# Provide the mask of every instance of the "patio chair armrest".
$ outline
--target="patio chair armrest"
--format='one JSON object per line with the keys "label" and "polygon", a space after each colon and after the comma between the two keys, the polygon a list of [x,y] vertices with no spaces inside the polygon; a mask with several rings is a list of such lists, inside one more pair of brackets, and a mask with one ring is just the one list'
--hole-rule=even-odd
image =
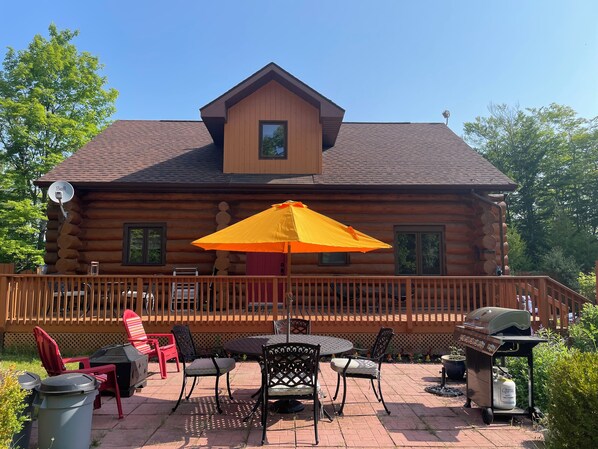
{"label": "patio chair armrest", "polygon": [[134,343],[146,343],[152,347],[157,348],[155,347],[159,347],[159,342],[157,338],[147,338],[141,339],[127,338],[128,342],[133,344]]}
{"label": "patio chair armrest", "polygon": [[98,374],[108,374],[112,372],[116,372],[116,366],[113,364],[108,364],[104,365],[100,365],[95,367],[86,368],[86,369],[73,370],[70,372],[77,372],[87,374],[97,375]]}
{"label": "patio chair armrest", "polygon": [[168,344],[175,344],[175,339],[173,334],[169,333],[155,333],[153,334],[147,334],[148,339],[152,339],[156,340],[159,338],[164,338],[168,339]]}
{"label": "patio chair armrest", "polygon": [[89,357],[85,356],[80,356],[78,357],[73,357],[63,358],[63,361],[65,364],[70,363],[80,363],[83,367],[84,368],[90,368],[90,364]]}
{"label": "patio chair armrest", "polygon": [[345,374],[348,369],[350,365],[352,360],[368,360],[374,362],[379,362],[381,361],[377,359],[373,359],[370,357],[350,355],[344,357],[342,358],[347,358],[347,362],[343,369],[342,373]]}
{"label": "patio chair armrest", "polygon": [[359,352],[357,353],[364,354],[366,353],[370,350],[367,348],[359,348],[355,347],[354,346],[353,351]]}
{"label": "patio chair armrest", "polygon": [[350,355],[345,356],[347,357],[342,357],[347,359],[347,362],[343,369],[342,373],[345,374],[350,364],[353,359],[357,358],[356,356]]}

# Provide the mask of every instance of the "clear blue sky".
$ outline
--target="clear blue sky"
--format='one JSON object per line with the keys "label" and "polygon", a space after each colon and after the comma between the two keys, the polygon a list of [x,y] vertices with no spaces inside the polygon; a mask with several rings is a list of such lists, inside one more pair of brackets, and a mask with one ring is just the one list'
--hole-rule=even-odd
{"label": "clear blue sky", "polygon": [[0,11],[0,55],[3,59],[6,48],[24,49],[36,33],[46,35],[51,21],[60,28],[79,29],[80,35],[73,41],[78,48],[96,55],[104,65],[109,85],[120,91],[115,119],[199,119],[198,109],[268,63],[273,61],[345,109],[345,121],[385,121],[440,122],[445,108],[451,111],[449,126],[461,136],[463,122],[487,115],[490,102],[538,108],[554,102],[570,106],[586,119],[598,116],[598,1],[500,0],[450,1],[300,0],[290,1],[183,1],[179,0],[17,1],[2,0]]}

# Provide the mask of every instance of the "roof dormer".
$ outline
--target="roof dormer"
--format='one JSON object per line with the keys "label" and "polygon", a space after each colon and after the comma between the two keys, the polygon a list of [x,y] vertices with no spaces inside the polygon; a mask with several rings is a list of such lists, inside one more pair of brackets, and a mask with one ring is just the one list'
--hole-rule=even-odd
{"label": "roof dormer", "polygon": [[201,116],[215,143],[224,149],[223,169],[224,173],[288,173],[317,174],[322,172],[322,149],[334,145],[344,116],[344,110],[275,64],[271,63],[201,109]]}

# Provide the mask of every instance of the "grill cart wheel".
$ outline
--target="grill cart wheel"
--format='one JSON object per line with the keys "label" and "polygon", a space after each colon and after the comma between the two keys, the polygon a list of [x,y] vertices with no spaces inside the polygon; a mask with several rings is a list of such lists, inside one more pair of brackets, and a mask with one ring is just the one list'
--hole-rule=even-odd
{"label": "grill cart wheel", "polygon": [[489,425],[493,422],[494,416],[492,408],[484,408],[482,411],[482,418],[484,423],[488,425]]}

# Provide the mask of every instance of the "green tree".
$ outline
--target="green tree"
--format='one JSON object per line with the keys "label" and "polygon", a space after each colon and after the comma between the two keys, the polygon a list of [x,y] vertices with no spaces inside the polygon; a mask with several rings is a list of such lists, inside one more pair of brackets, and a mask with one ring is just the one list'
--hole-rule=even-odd
{"label": "green tree", "polygon": [[518,183],[518,190],[509,196],[507,216],[507,221],[514,221],[527,247],[529,257],[534,260],[544,251],[546,238],[543,231],[541,211],[539,207],[539,201],[544,187],[543,164],[548,153],[554,145],[552,136],[543,129],[539,120],[525,111],[503,105],[490,105],[490,117],[485,118],[477,117],[474,123],[464,123],[465,137],[474,147],[479,152],[498,168]]}
{"label": "green tree", "polygon": [[[561,259],[571,256],[584,272],[590,272],[598,255],[598,197],[595,193],[598,189],[598,118],[591,120],[581,118],[569,107],[553,104],[543,108],[522,110],[504,105],[490,106],[490,116],[464,124],[466,140],[487,159],[518,183],[518,189],[508,197],[507,223],[517,228],[527,254],[514,254],[516,262],[526,261],[535,261],[536,266],[527,269],[538,270],[538,262],[556,246],[561,246]],[[575,285],[574,279],[569,285]]]}
{"label": "green tree", "polygon": [[598,239],[596,235],[591,234],[589,226],[578,226],[574,221],[573,212],[567,214],[562,210],[557,210],[545,223],[549,247],[560,247],[565,255],[574,259],[579,266],[582,272],[587,273],[592,272],[596,261],[598,257]]}
{"label": "green tree", "polygon": [[37,34],[26,49],[17,51],[8,47],[0,75],[0,174],[2,178],[0,196],[0,262],[15,262],[18,269],[31,268],[42,261],[45,226],[44,211],[47,200],[46,193],[34,185],[34,181],[85,144],[105,127],[115,110],[114,103],[118,94],[117,90],[105,88],[107,80],[99,74],[103,67],[96,57],[86,52],[79,52],[71,41],[78,35],[77,31],[59,30],[52,24],[49,28],[49,40]]}
{"label": "green tree", "polygon": [[539,269],[545,274],[574,290],[579,290],[579,284],[578,279],[579,271],[579,266],[574,258],[570,256],[566,256],[562,248],[557,246],[553,248],[542,256],[539,263],[540,264]]}
{"label": "green tree", "polygon": [[509,250],[508,254],[509,260],[509,265],[512,274],[516,274],[520,272],[526,272],[534,270],[532,264],[527,254],[527,250],[525,241],[522,238],[515,225],[511,224],[507,229],[507,240],[509,244]]}

